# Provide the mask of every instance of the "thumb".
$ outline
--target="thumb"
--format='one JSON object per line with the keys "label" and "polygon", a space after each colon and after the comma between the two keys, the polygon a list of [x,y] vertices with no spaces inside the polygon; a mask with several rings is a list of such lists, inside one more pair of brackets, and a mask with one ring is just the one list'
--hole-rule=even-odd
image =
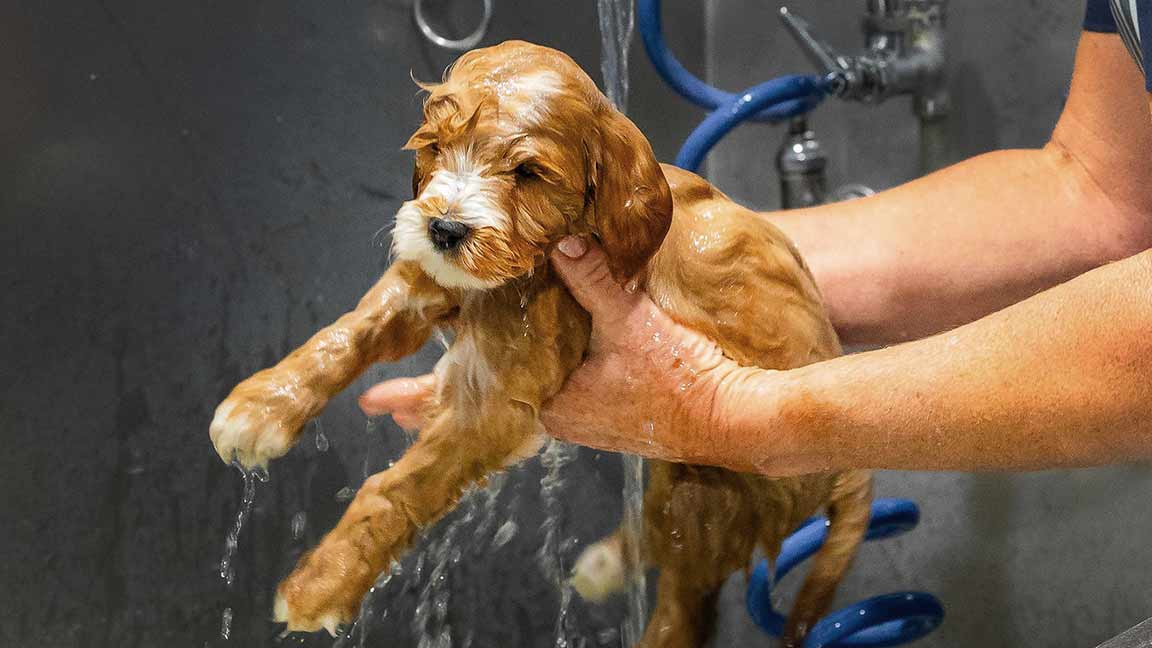
{"label": "thumb", "polygon": [[620,317],[635,302],[636,296],[628,293],[614,280],[609,269],[606,256],[601,247],[595,243],[580,237],[568,236],[561,240],[551,255],[552,263],[563,282],[578,302],[597,319]]}

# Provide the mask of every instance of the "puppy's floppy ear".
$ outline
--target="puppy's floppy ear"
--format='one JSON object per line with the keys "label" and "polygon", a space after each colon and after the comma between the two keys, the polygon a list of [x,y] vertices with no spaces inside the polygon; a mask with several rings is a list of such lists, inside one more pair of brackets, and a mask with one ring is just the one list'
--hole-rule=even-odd
{"label": "puppy's floppy ear", "polygon": [[630,120],[613,108],[608,108],[602,115],[599,126],[599,141],[589,143],[591,161],[590,180],[593,201],[591,218],[593,231],[598,235],[607,255],[610,269],[615,279],[622,283],[635,275],[658,249],[670,225],[673,208],[671,192],[648,141]]}

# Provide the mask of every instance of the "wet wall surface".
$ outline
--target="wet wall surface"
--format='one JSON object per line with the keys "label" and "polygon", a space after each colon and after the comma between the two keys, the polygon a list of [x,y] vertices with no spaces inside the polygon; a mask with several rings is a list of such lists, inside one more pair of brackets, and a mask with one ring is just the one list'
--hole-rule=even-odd
{"label": "wet wall surface", "polygon": [[[314,425],[298,448],[274,465],[240,541],[235,588],[228,592],[215,572],[241,492],[240,477],[217,460],[206,433],[213,408],[238,380],[273,362],[354,304],[386,265],[387,232],[374,239],[410,191],[411,155],[398,150],[418,123],[419,103],[410,75],[434,81],[454,56],[426,44],[413,26],[410,1],[282,2],[239,0],[224,2],[9,0],[0,5],[0,236],[4,243],[0,426],[6,448],[0,455],[0,646],[273,646],[270,593],[298,555],[334,524],[344,506],[334,497],[398,455],[407,441],[390,422],[368,422],[354,407],[354,395],[375,379],[427,370],[439,352],[431,346],[409,361],[374,370],[335,400],[319,420],[331,448],[318,451]],[[537,565],[541,470],[535,463],[512,475],[494,509],[521,529],[497,549],[491,546],[497,528],[475,537],[447,576],[455,644],[525,646],[550,642],[556,620],[557,596]],[[498,0],[487,44],[517,36],[561,48],[599,77],[599,43],[594,4]],[[620,472],[615,457],[584,453],[567,473],[580,487],[565,489],[564,534],[586,542],[611,529],[619,510]],[[663,159],[670,159],[696,113],[656,98],[654,75],[644,68],[634,78],[633,112]],[[368,645],[415,645],[411,620],[422,593],[419,579],[393,587],[394,611],[370,632]],[[689,61],[700,59],[702,24],[695,2],[668,3],[683,28],[676,46]],[[471,30],[479,2],[427,2],[436,25],[457,35]],[[618,622],[611,609],[580,621],[591,635]],[[230,643],[218,639],[222,610],[234,608]],[[330,645],[331,640],[292,637],[283,645]],[[307,517],[297,540],[290,521],[301,510]],[[475,525],[456,531],[470,541]]]}

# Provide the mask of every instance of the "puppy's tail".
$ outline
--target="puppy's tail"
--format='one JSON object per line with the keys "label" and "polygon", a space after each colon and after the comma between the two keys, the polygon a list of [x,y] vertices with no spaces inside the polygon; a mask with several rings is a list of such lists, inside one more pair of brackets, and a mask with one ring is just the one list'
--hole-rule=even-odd
{"label": "puppy's tail", "polygon": [[839,475],[830,496],[828,506],[829,529],[826,540],[816,556],[790,614],[781,645],[789,648],[803,645],[803,640],[814,623],[828,611],[837,588],[868,528],[872,496],[872,484],[871,473],[864,471],[851,471]]}

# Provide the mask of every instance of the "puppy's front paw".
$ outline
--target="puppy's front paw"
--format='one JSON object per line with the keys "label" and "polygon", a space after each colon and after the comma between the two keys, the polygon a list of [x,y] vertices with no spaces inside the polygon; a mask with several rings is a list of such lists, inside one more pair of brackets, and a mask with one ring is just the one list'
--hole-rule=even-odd
{"label": "puppy's front paw", "polygon": [[406,544],[414,527],[407,517],[384,498],[360,493],[341,522],[327,535],[315,549],[302,557],[295,569],[278,587],[273,619],[287,624],[287,631],[314,631],[324,628],[335,636],[337,627],[355,621],[362,600],[379,574]]}
{"label": "puppy's front paw", "polygon": [[304,423],[321,409],[324,402],[289,376],[281,376],[273,368],[258,373],[238,385],[218,407],[210,427],[210,435],[219,456],[227,464],[237,459],[245,468],[264,467],[270,459],[284,455],[297,439]]}

